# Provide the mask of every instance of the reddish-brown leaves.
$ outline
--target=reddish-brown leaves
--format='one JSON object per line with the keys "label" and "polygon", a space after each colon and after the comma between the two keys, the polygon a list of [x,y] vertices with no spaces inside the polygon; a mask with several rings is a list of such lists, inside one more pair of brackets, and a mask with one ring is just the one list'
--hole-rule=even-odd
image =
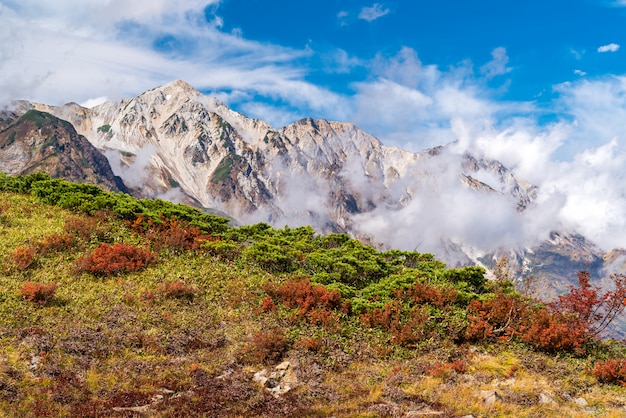
{"label": "reddish-brown leaves", "polygon": [[44,305],[50,302],[54,297],[58,286],[56,283],[47,285],[37,282],[25,282],[22,287],[20,293],[24,300],[40,305]]}
{"label": "reddish-brown leaves", "polygon": [[141,270],[155,262],[155,256],[149,251],[129,245],[120,243],[112,245],[103,243],[90,254],[78,260],[77,264],[79,271],[87,272],[99,276],[108,276],[122,273],[135,272]]}

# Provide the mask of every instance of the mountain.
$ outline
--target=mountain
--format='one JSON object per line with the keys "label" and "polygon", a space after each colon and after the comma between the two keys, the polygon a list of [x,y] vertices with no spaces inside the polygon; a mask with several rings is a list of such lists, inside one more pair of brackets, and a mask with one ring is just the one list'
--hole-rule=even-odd
{"label": "mountain", "polygon": [[414,153],[385,145],[353,124],[306,118],[277,130],[264,121],[249,118],[232,110],[215,98],[205,96],[183,81],[178,80],[129,99],[107,102],[90,109],[71,103],[61,107],[22,102],[17,113],[32,109],[50,113],[71,123],[75,129],[106,156],[114,173],[139,197],[159,198],[188,203],[229,216],[241,223],[267,222],[275,226],[311,224],[319,232],[344,232],[373,244],[433,253],[451,265],[479,264],[491,269],[503,253],[511,257],[511,266],[519,272],[523,280],[536,275],[547,284],[546,296],[554,296],[575,281],[577,269],[592,267],[599,277],[615,271],[623,258],[609,256],[575,231],[564,230],[550,220],[528,223],[524,219],[543,218],[534,205],[539,191],[536,186],[519,178],[500,162],[457,151],[454,143]]}
{"label": "mountain", "polygon": [[[456,176],[473,189],[512,194],[521,210],[534,198],[535,186],[519,180],[501,164],[466,156],[454,158],[442,147],[417,154],[382,145],[379,140],[349,123],[304,119],[277,130],[262,121],[236,113],[214,98],[206,97],[184,82],[176,81],[162,87],[148,91],[135,98],[106,103],[88,110],[73,103],[60,108],[34,104],[36,108],[70,121],[78,131],[107,156],[115,172],[132,186],[140,186],[145,197],[155,197],[176,191],[195,200],[203,207],[219,209],[243,221],[294,222],[313,225],[320,230],[354,232],[353,215],[369,212],[378,207],[395,208],[404,206],[424,183],[439,175],[440,165],[455,164]],[[486,170],[495,175],[497,185],[492,187],[473,177],[480,170]]]}
{"label": "mountain", "polygon": [[13,175],[20,174],[26,175],[38,171],[45,171],[54,177],[60,177],[79,182],[95,184],[111,191],[124,192],[128,191],[119,177],[115,177],[107,159],[85,137],[78,135],[71,124],[50,114],[34,110],[30,110],[20,116],[12,112],[3,112],[0,116],[0,164],[3,172]]}

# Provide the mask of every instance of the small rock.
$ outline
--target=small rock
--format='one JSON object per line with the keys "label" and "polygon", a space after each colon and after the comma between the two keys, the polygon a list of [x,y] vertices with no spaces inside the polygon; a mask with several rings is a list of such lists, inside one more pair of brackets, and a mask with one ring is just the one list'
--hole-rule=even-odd
{"label": "small rock", "polygon": [[288,361],[284,361],[275,367],[276,370],[286,370],[290,368],[291,367],[291,363]]}
{"label": "small rock", "polygon": [[161,388],[157,391],[164,395],[172,395],[176,392],[175,391],[165,388]]}
{"label": "small rock", "polygon": [[578,397],[574,399],[574,401],[578,406],[582,407],[586,407],[589,405],[585,398],[581,397]]}
{"label": "small rock", "polygon": [[264,386],[267,381],[268,381],[268,377],[266,376],[267,372],[268,371],[264,369],[254,374],[253,381],[258,383]]}
{"label": "small rock", "polygon": [[539,404],[548,404],[552,405],[556,404],[555,400],[549,395],[543,392],[539,394],[538,401]]}
{"label": "small rock", "polygon": [[480,395],[483,400],[485,404],[491,405],[498,401],[502,400],[502,396],[499,394],[494,390],[485,390],[480,392]]}
{"label": "small rock", "polygon": [[279,382],[273,378],[268,378],[265,383],[265,387],[270,388],[274,388],[278,386],[279,386]]}
{"label": "small rock", "polygon": [[112,410],[118,412],[122,412],[127,411],[131,412],[144,413],[148,412],[150,405],[143,405],[145,406],[129,407],[113,407]]}

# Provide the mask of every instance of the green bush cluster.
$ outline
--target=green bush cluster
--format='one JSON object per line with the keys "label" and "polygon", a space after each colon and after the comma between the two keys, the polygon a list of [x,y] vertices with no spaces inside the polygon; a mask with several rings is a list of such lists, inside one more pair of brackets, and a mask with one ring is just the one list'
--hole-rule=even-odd
{"label": "green bush cluster", "polygon": [[173,203],[159,199],[138,199],[123,193],[108,192],[94,185],[73,183],[62,179],[52,179],[47,173],[39,172],[26,176],[9,176],[0,172],[0,191],[6,191],[31,194],[39,199],[42,203],[56,206],[92,215],[99,211],[108,211],[114,214],[118,218],[131,221],[142,215],[157,222],[164,218],[169,219],[174,218],[188,222],[192,226],[200,228],[203,232],[222,233],[228,229],[228,219],[204,213],[198,209],[185,205]]}

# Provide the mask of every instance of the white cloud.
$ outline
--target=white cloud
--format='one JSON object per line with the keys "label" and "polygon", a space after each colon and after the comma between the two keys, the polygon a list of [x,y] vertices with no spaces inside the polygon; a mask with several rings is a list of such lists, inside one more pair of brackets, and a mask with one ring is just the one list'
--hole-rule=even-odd
{"label": "white cloud", "polygon": [[570,52],[574,57],[577,60],[581,60],[586,51],[584,50],[579,51],[572,48],[570,48]]}
{"label": "white cloud", "polygon": [[[305,69],[294,64],[312,53],[308,50],[297,50],[244,39],[237,33],[225,33],[220,30],[221,20],[217,15],[211,23],[206,21],[205,8],[217,5],[217,0],[140,1],[96,0],[90,2],[51,0],[43,3],[32,0],[6,0],[0,10],[0,105],[16,99],[25,99],[59,105],[68,101],[84,102],[95,97],[107,96],[113,99],[132,96],[175,79],[184,79],[199,89],[210,91],[245,91],[302,107],[305,111],[321,113],[337,105],[338,95],[303,81]],[[167,34],[174,43],[174,48],[154,48]]]}
{"label": "white cloud", "polygon": [[501,47],[497,47],[492,52],[492,60],[486,64],[481,67],[481,73],[488,79],[511,72],[512,68],[507,66],[509,59],[505,48]]}
{"label": "white cloud", "polygon": [[579,69],[576,69],[572,72],[577,75],[583,77],[587,75],[587,73],[586,72]]}
{"label": "white cloud", "polygon": [[366,7],[362,8],[358,16],[359,19],[366,20],[367,22],[371,22],[380,18],[390,13],[390,9],[385,7],[379,3],[375,3],[372,7]]}
{"label": "white cloud", "polygon": [[615,43],[612,43],[598,47],[597,51],[600,53],[612,52],[616,52],[620,49],[620,45]]}

